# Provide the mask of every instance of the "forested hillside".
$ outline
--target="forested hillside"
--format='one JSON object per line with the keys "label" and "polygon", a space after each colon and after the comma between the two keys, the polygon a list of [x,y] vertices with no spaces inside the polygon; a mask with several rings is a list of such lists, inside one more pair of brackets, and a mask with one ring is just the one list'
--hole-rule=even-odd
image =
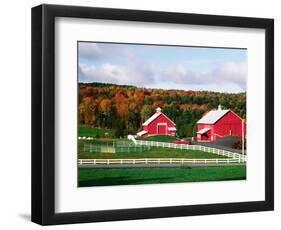
{"label": "forested hillside", "polygon": [[204,113],[217,108],[220,103],[223,108],[230,109],[237,113],[241,117],[246,118],[246,93],[233,94],[204,91],[198,91],[170,90],[158,89],[140,88],[133,86],[119,85],[96,83],[79,83],[79,106],[78,110],[79,126],[99,127],[102,128],[113,129],[116,137],[120,137],[129,134],[133,134],[142,129],[142,123],[152,115],[154,114],[157,107],[161,107],[163,112],[177,124],[177,135],[181,137],[187,137],[194,136],[196,132],[196,122],[201,118]]}

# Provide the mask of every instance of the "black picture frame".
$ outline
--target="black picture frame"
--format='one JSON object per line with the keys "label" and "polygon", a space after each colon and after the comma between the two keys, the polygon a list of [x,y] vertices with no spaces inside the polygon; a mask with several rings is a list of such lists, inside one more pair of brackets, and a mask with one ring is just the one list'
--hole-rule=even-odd
{"label": "black picture frame", "polygon": [[[119,9],[54,5],[41,5],[32,8],[32,207],[31,211],[33,222],[43,225],[63,224],[122,220],[186,216],[229,213],[260,211],[274,210],[274,20],[270,19],[192,14],[180,13],[146,11]],[[265,175],[265,201],[193,205],[189,205],[166,207],[127,209],[63,213],[55,213],[55,73],[55,17],[63,17],[97,19],[119,20],[145,22],[202,25],[265,29],[265,90],[266,94],[265,99]]]}

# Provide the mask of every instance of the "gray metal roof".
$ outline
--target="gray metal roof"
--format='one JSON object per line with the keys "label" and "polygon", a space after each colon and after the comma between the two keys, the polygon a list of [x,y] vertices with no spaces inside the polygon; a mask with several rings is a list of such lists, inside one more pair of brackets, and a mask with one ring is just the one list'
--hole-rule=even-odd
{"label": "gray metal roof", "polygon": [[213,110],[209,112],[198,121],[197,120],[197,124],[213,124],[215,123],[226,114],[231,110]]}

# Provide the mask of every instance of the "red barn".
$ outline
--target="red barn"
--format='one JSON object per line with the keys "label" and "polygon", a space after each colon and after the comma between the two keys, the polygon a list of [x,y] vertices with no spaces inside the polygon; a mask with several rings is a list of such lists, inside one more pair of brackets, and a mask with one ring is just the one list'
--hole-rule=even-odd
{"label": "red barn", "polygon": [[244,132],[244,136],[246,136],[246,125],[244,121],[237,114],[230,110],[222,110],[220,106],[219,106],[218,110],[214,110],[209,112],[198,121],[197,124],[198,130],[196,140],[199,141],[211,141],[219,139],[225,136],[242,136],[243,131]]}
{"label": "red barn", "polygon": [[155,135],[166,135],[175,136],[176,132],[176,124],[171,120],[163,113],[161,112],[161,108],[157,108],[156,111],[156,113],[143,123],[143,131],[138,132],[137,135],[137,136],[141,136],[145,137]]}

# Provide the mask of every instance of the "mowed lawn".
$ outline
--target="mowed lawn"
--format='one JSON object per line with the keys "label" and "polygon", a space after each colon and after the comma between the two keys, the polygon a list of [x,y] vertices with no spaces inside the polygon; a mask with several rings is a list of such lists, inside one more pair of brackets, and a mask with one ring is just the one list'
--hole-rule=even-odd
{"label": "mowed lawn", "polygon": [[246,179],[246,165],[240,165],[238,166],[226,166],[198,167],[188,167],[166,168],[126,168],[104,169],[79,168],[78,177],[78,187],[99,186],[122,185],[154,184],[165,183],[199,182],[210,181],[241,180]]}
{"label": "mowed lawn", "polygon": [[84,137],[82,136],[91,137],[96,137],[97,135],[101,137],[106,133],[108,133],[109,137],[113,137],[113,132],[115,131],[108,129],[99,128],[83,127],[79,127],[78,130],[78,136]]}
{"label": "mowed lawn", "polygon": [[184,158],[201,159],[222,158],[228,158],[228,157],[196,150],[186,150],[174,149],[162,148],[152,147],[151,150],[146,151],[142,152],[135,152],[113,153],[103,153],[97,152],[99,153],[89,152],[79,151],[78,158],[81,159],[122,159],[120,158],[126,159],[147,158]]}
{"label": "mowed lawn", "polygon": [[217,158],[227,158],[226,156],[222,156],[215,154],[197,150],[193,150],[175,149],[171,148],[153,147],[152,146],[150,150],[146,150],[142,152],[124,152],[116,153],[94,152],[84,151],[84,144],[89,144],[92,142],[88,141],[79,140],[79,149],[78,158],[81,159],[114,159],[121,158],[125,159],[144,158],[194,158],[199,159],[206,158],[204,159]]}
{"label": "mowed lawn", "polygon": [[139,140],[152,141],[161,142],[165,142],[172,143],[174,141],[180,139],[178,138],[173,136],[163,135],[154,135],[156,136],[151,136],[143,138],[136,138]]}

